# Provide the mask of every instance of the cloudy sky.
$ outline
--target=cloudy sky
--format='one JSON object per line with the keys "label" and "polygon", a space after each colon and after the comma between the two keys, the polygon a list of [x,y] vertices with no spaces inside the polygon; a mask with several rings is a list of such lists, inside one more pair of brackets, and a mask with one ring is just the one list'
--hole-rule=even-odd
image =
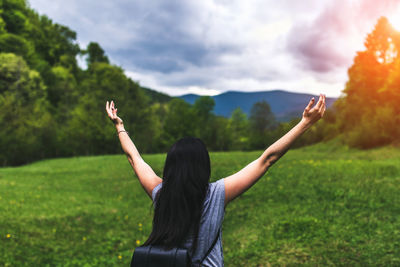
{"label": "cloudy sky", "polygon": [[91,41],[97,42],[104,48],[112,63],[123,67],[127,75],[142,85],[173,95],[181,95],[187,93],[194,93],[214,95],[229,90],[252,91],[279,89],[297,92],[324,93],[328,96],[339,96],[347,79],[347,69],[351,65],[356,52],[363,49],[363,43],[367,33],[371,32],[379,16],[387,16],[396,26],[400,28],[400,0],[244,0],[150,0],[67,0],[29,0],[31,7],[41,14],[45,14],[56,22],[67,26],[77,32],[78,42],[83,49]]}

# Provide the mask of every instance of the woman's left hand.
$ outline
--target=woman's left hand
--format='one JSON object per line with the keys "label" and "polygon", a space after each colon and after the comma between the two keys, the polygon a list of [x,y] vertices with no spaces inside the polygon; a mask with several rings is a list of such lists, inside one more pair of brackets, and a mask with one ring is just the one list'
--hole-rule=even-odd
{"label": "woman's left hand", "polygon": [[109,105],[109,101],[107,101],[106,104],[106,111],[110,119],[116,126],[124,124],[121,118],[117,116],[117,107],[116,109],[113,100]]}
{"label": "woman's left hand", "polygon": [[320,119],[323,117],[326,107],[326,102],[325,104],[326,99],[325,95],[321,94],[320,95],[319,100],[317,104],[313,107],[312,107],[315,101],[314,97],[311,99],[309,103],[305,109],[303,113],[302,120],[304,122],[308,125],[310,126],[314,124]]}

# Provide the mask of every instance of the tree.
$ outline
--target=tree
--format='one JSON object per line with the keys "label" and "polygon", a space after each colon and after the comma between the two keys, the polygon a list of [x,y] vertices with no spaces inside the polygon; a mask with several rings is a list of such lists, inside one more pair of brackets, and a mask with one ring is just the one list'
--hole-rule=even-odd
{"label": "tree", "polygon": [[48,103],[46,97],[46,88],[43,83],[40,76],[36,71],[30,70],[25,61],[19,56],[9,53],[0,53],[0,105],[3,109],[0,113],[0,125],[1,129],[0,136],[0,161],[2,165],[15,165],[25,163],[34,159],[39,159],[51,155],[53,135],[53,121],[51,115],[48,111]]}
{"label": "tree", "polygon": [[78,97],[76,92],[77,84],[75,77],[71,74],[69,70],[64,67],[60,66],[55,66],[51,70],[53,77],[49,84],[48,93],[48,97],[49,101],[53,106],[54,108],[58,109],[61,113],[65,114],[67,112],[66,107],[71,108],[75,103]]}
{"label": "tree", "polygon": [[65,153],[70,155],[116,153],[121,151],[113,128],[105,114],[104,108],[107,100],[114,100],[126,127],[135,137],[138,146],[144,152],[147,150],[142,148],[152,141],[152,125],[149,121],[149,116],[150,108],[147,104],[148,100],[137,84],[125,76],[124,72],[121,68],[104,63],[93,63],[91,67],[87,72],[86,77],[81,84],[79,102],[71,113],[70,119],[67,123],[64,133],[63,142],[66,149]]}
{"label": "tree", "polygon": [[[388,114],[395,114],[398,104],[395,100],[398,90],[396,86],[396,77],[398,77],[398,71],[397,63],[399,59],[399,53],[400,33],[393,29],[389,22],[385,17],[381,17],[378,21],[372,33],[368,34],[365,43],[366,50],[357,53],[354,63],[348,71],[349,79],[344,90],[345,96],[338,100],[335,106],[338,111],[337,122],[340,131],[344,133],[346,142],[352,146],[363,147],[371,147],[386,144],[394,141],[396,137],[388,138],[388,132],[396,132],[391,128],[398,127],[395,123],[389,124],[385,123],[381,124],[375,122],[389,118]],[[377,125],[385,125],[385,128],[375,129]],[[392,118],[396,121],[396,115]]]}
{"label": "tree", "polygon": [[227,118],[220,116],[215,116],[211,123],[211,128],[213,136],[212,142],[209,144],[209,148],[213,150],[220,151],[226,151],[232,148],[232,135],[229,128],[229,121]]}
{"label": "tree", "polygon": [[14,53],[14,54],[22,56],[23,58],[27,58],[33,52],[31,47],[30,45],[24,38],[14,34],[5,33],[0,35],[0,52],[5,53]]}
{"label": "tree", "polygon": [[[2,127],[1,138],[0,164],[20,164],[45,157],[105,153],[120,153],[120,148],[113,128],[103,112],[105,101],[112,99],[116,101],[127,128],[134,136],[137,145],[142,152],[159,151],[162,147],[160,138],[165,116],[157,117],[165,113],[167,104],[150,106],[149,98],[139,84],[126,77],[122,69],[111,65],[103,49],[96,43],[89,43],[88,50],[90,65],[87,71],[83,70],[77,65],[76,56],[86,51],[81,51],[76,41],[76,32],[65,26],[53,22],[49,17],[39,14],[30,8],[26,0],[0,0],[0,94],[2,109],[8,109],[0,114]],[[158,98],[170,99],[157,93]]]}
{"label": "tree", "polygon": [[213,126],[214,115],[212,111],[214,110],[215,102],[213,98],[209,96],[202,96],[197,99],[193,105],[192,109],[195,116],[195,135],[200,138],[204,141],[206,145],[210,145],[214,143],[215,138]]}
{"label": "tree", "polygon": [[5,30],[6,25],[2,17],[1,16],[3,10],[0,10],[0,34],[2,34],[6,33],[6,28]]}
{"label": "tree", "polygon": [[250,113],[249,122],[250,136],[251,136],[250,140],[250,144],[252,149],[261,149],[265,147],[270,141],[267,135],[277,124],[274,114],[273,114],[269,105],[265,100],[258,102],[254,103],[251,109]]}
{"label": "tree", "polygon": [[94,42],[90,42],[87,47],[86,51],[85,51],[88,55],[87,60],[87,64],[90,65],[96,62],[100,62],[109,63],[109,59],[108,58],[105,54],[105,52],[98,43]]}
{"label": "tree", "polygon": [[2,4],[1,8],[3,12],[1,13],[5,26],[6,32],[14,34],[19,34],[25,30],[26,15],[27,9],[25,0],[3,0],[0,4]]}
{"label": "tree", "polygon": [[167,114],[164,122],[164,126],[162,135],[162,139],[166,147],[168,147],[178,139],[188,136],[195,136],[195,128],[196,124],[195,115],[190,105],[182,99],[176,98],[169,102],[168,107]]}
{"label": "tree", "polygon": [[247,148],[248,146],[248,128],[248,124],[247,115],[242,111],[240,107],[237,107],[232,113],[230,118],[229,121],[229,125],[228,127],[230,131],[232,138],[232,145],[231,149],[236,150],[242,150]]}
{"label": "tree", "polygon": [[384,86],[390,72],[393,68],[393,52],[394,46],[393,42],[395,31],[391,26],[386,18],[381,17],[378,21],[373,31],[367,37],[365,43],[366,50],[357,53],[353,64],[348,71],[349,80],[344,91],[345,97],[337,102],[338,107],[342,111],[340,114],[342,119],[338,120],[342,123],[342,129],[350,129],[357,125],[366,110],[374,108],[378,106],[385,100],[384,95],[380,93],[380,89]]}
{"label": "tree", "polygon": [[[388,104],[393,107],[395,112],[398,114],[400,113],[400,104],[399,106],[400,100],[400,56],[398,55],[395,60],[394,63],[393,69],[389,75],[386,82],[385,86],[379,91],[386,96],[385,101]],[[399,43],[397,43],[398,51],[400,51],[400,47]]]}

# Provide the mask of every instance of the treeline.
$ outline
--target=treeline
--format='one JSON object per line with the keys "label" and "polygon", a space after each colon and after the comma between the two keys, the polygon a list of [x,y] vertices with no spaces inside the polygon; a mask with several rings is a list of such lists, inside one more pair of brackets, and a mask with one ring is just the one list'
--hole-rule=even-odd
{"label": "treeline", "polygon": [[[177,99],[143,88],[137,83],[128,78],[120,67],[112,65],[100,45],[92,42],[83,51],[76,42],[76,33],[67,27],[53,22],[47,16],[40,16],[28,6],[25,0],[2,0],[0,4],[0,149],[0,165],[17,165],[45,158],[67,156],[117,153],[121,152],[117,136],[104,110],[106,100],[114,100],[117,104],[120,115],[136,144],[142,152],[164,152],[177,139],[184,136],[197,136],[203,139],[210,150],[253,149],[262,148],[276,136],[286,131],[290,124],[276,124],[267,102],[258,103],[253,107],[252,114],[249,118],[239,109],[234,111],[231,118],[218,117],[213,113],[214,101],[209,97],[200,97],[193,106],[180,99]],[[83,69],[78,66],[76,57],[86,55],[87,69]]]}
{"label": "treeline", "polygon": [[[179,138],[185,136],[196,136],[204,140],[210,150],[248,150],[263,149],[285,133],[298,122],[299,118],[287,123],[278,123],[266,102],[255,103],[248,118],[240,108],[233,111],[229,119],[213,114],[214,102],[211,97],[200,97],[192,106],[181,99],[175,98],[143,88],[126,76],[120,67],[110,64],[109,59],[99,44],[92,42],[85,49],[81,49],[76,42],[76,33],[68,28],[53,22],[47,16],[40,16],[23,0],[1,0],[0,8],[0,165],[17,165],[45,158],[84,155],[122,153],[114,128],[105,113],[105,101],[114,100],[127,129],[142,153],[164,152]],[[357,54],[354,64],[350,69],[344,96],[335,104],[333,110],[328,110],[323,120],[299,139],[295,146],[305,145],[340,136],[345,143],[359,147],[368,147],[390,143],[399,138],[399,105],[400,63],[398,54],[399,34],[391,28],[386,19],[382,18],[367,39],[366,50]],[[79,68],[76,57],[86,56],[87,69]]]}
{"label": "treeline", "polygon": [[[135,126],[132,132],[137,132],[138,140],[143,146],[143,151],[152,151],[152,141],[156,131],[153,130],[151,101],[144,91],[138,84],[127,78],[121,68],[111,65],[102,48],[96,43],[91,43],[82,51],[76,42],[76,33],[65,26],[54,23],[46,16],[40,16],[30,8],[24,0],[2,0],[0,4],[0,116],[0,165],[16,165],[43,158],[65,156],[120,152],[112,127],[105,117],[104,106],[106,99],[115,99],[124,112],[127,123]],[[78,55],[86,55],[88,67],[85,71],[78,66],[76,59]]]}

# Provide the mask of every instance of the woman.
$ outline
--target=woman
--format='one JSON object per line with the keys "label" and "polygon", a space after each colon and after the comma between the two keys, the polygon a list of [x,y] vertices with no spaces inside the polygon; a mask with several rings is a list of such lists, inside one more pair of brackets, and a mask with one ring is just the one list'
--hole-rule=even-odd
{"label": "woman", "polygon": [[315,99],[311,99],[304,111],[301,121],[282,137],[263,152],[261,156],[236,173],[209,184],[210,174],[210,161],[207,149],[201,139],[189,137],[182,138],[173,145],[167,154],[162,179],[156,175],[149,165],[143,160],[124,128],[123,121],[119,118],[113,101],[106,103],[106,110],[109,117],[114,123],[123,149],[144,190],[155,203],[155,209],[152,232],[144,245],[161,245],[167,247],[184,247],[189,250],[194,264],[201,264],[205,266],[223,266],[222,237],[221,227],[226,205],[243,193],[258,181],[266,172],[289,148],[296,139],[322,117],[325,111],[325,95],[320,94],[318,103],[313,107]]}

